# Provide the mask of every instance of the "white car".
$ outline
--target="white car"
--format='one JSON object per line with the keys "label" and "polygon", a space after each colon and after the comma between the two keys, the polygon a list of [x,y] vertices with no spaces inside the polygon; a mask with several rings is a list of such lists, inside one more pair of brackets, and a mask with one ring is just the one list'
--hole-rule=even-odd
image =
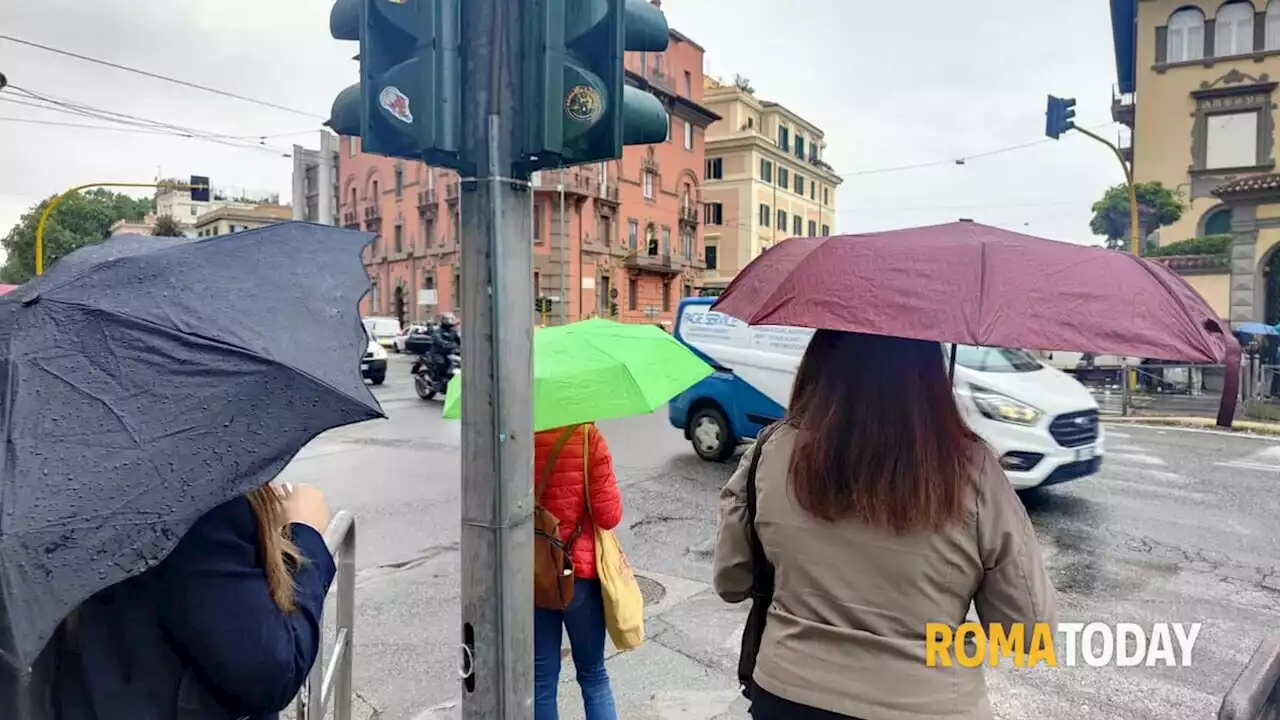
{"label": "white car", "polygon": [[388,356],[387,350],[370,337],[366,351],[361,360],[361,373],[363,378],[370,381],[374,385],[382,385],[386,379]]}
{"label": "white car", "polygon": [[427,332],[427,327],[419,325],[409,325],[393,338],[392,345],[392,350],[397,353],[405,353],[405,343],[408,337],[412,334],[418,333],[419,334]]}

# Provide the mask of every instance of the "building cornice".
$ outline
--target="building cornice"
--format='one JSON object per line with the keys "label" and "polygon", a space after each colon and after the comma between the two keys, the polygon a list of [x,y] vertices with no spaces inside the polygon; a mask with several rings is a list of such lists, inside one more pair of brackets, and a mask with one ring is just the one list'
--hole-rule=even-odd
{"label": "building cornice", "polygon": [[792,154],[784,151],[760,133],[747,131],[705,140],[705,155],[730,150],[760,150],[769,154],[774,161],[784,160],[793,165],[806,168],[805,174],[810,174],[825,181],[833,187],[841,185],[844,179],[832,170],[817,166],[806,159],[797,158]]}

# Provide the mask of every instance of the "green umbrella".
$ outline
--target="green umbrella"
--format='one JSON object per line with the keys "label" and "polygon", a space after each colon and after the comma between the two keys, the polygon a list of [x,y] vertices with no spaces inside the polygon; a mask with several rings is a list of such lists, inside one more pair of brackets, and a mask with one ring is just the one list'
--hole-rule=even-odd
{"label": "green umbrella", "polygon": [[[652,325],[629,325],[601,319],[593,319],[571,324],[537,330],[533,340],[533,398],[535,431],[650,413],[713,372],[711,367],[664,330]],[[447,388],[443,414],[445,419],[459,419],[461,415],[461,374],[453,377]]]}

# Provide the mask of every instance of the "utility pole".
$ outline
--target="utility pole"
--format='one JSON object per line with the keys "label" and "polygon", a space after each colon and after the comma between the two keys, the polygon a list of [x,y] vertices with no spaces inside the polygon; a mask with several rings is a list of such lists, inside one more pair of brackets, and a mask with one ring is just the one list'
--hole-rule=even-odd
{"label": "utility pole", "polygon": [[474,162],[474,177],[462,176],[462,296],[469,318],[463,325],[462,466],[461,511],[463,667],[463,720],[527,720],[533,718],[532,637],[533,604],[532,529],[533,446],[532,427],[532,316],[528,309],[532,295],[532,197],[528,171],[516,172],[521,128],[518,115],[524,12],[529,4],[510,0],[467,0],[461,4],[462,89],[462,156]]}

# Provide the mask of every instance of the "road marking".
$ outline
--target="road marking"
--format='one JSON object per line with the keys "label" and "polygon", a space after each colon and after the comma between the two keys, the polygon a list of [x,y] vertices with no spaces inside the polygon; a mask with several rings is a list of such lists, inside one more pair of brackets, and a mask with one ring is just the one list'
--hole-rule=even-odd
{"label": "road marking", "polygon": [[1188,490],[1181,488],[1162,485],[1155,485],[1112,478],[1104,478],[1103,482],[1110,486],[1118,486],[1120,490],[1129,489],[1140,492],[1146,492],[1197,501],[1207,500],[1211,494]]}
{"label": "road marking", "polygon": [[1132,435],[1126,433],[1108,429],[1105,434],[1107,438],[1114,438],[1131,439]]}
{"label": "road marking", "polygon": [[1194,484],[1196,480],[1187,478],[1177,473],[1148,467],[1127,466],[1120,464],[1105,464],[1099,476],[1106,480],[1113,474],[1118,474],[1130,477],[1155,480],[1172,484],[1185,485]]}
{"label": "road marking", "polygon": [[1242,461],[1215,462],[1216,466],[1274,472],[1280,472],[1280,466]]}
{"label": "road marking", "polygon": [[1125,461],[1145,465],[1153,465],[1162,466],[1168,464],[1157,457],[1140,453],[1108,452],[1106,456],[1108,459]]}

